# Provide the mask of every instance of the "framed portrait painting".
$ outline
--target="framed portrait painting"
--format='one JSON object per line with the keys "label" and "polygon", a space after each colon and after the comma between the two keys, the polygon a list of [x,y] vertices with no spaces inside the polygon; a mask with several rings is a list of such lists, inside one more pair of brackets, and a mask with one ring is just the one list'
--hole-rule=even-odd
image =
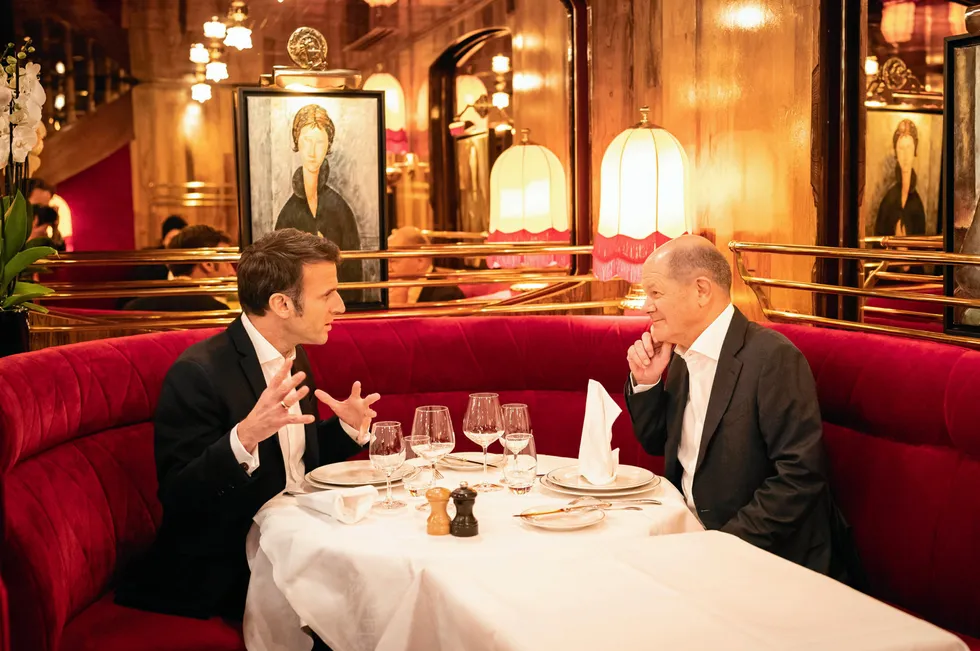
{"label": "framed portrait painting", "polygon": [[[235,98],[242,246],[248,245],[274,230],[294,228],[330,239],[344,251],[379,251],[386,247],[386,195],[383,92],[350,91],[294,92],[268,88],[239,88]],[[383,261],[346,258],[342,260],[337,272],[341,283],[387,281],[387,268]],[[349,310],[383,309],[387,303],[386,289],[344,289],[341,293]]]}
{"label": "framed portrait painting", "polygon": [[[980,220],[977,215],[980,198],[980,167],[977,163],[977,154],[980,147],[980,86],[976,83],[980,71],[980,35],[966,35],[946,38],[945,65],[944,149],[944,250],[949,253],[980,255]],[[946,265],[944,275],[945,295],[959,298],[980,299],[980,266]],[[946,306],[945,311],[945,332],[980,336],[980,308]]]}
{"label": "framed portrait painting", "polygon": [[860,210],[863,235],[867,237],[882,236],[930,236],[940,233],[940,191],[942,160],[942,110],[921,110],[911,111],[868,107],[866,124],[866,156],[865,197]]}

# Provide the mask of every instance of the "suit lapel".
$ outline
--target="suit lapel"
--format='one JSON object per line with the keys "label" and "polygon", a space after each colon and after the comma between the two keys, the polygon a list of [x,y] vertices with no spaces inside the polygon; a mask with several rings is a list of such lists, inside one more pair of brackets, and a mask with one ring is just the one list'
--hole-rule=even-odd
{"label": "suit lapel", "polygon": [[731,400],[742,365],[741,361],[737,359],[736,354],[743,345],[748,323],[747,319],[736,309],[721,350],[706,412],[695,473],[699,470],[703,463],[709,445]]}
{"label": "suit lapel", "polygon": [[228,328],[227,332],[240,356],[240,364],[244,374],[254,394],[254,399],[257,401],[267,385],[253,345],[239,316]]}

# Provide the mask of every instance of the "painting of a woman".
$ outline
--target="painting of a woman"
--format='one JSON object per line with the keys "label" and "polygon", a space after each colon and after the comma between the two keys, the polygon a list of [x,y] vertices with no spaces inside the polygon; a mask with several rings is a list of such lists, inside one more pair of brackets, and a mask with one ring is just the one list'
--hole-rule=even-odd
{"label": "painting of a woman", "polygon": [[874,234],[880,236],[909,236],[926,234],[926,218],[924,204],[917,190],[917,175],[913,167],[918,152],[919,142],[918,130],[913,120],[903,119],[898,124],[892,138],[892,144],[896,161],[894,183],[886,193],[879,205],[875,221]]}
{"label": "painting of a woman", "polygon": [[[298,110],[293,118],[292,131],[292,150],[300,154],[301,164],[292,175],[291,184],[292,193],[280,210],[274,229],[294,228],[324,237],[334,242],[344,251],[360,251],[361,243],[354,214],[346,199],[329,185],[330,167],[328,158],[335,138],[335,126],[324,107],[310,103]],[[364,279],[361,260],[346,260],[341,263],[338,273],[340,282],[357,282]],[[343,293],[345,300],[359,301],[361,292],[348,290]]]}

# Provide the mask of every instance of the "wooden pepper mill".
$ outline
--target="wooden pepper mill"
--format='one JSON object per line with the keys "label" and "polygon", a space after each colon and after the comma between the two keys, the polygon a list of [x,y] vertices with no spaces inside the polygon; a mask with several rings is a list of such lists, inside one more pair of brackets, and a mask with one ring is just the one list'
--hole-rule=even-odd
{"label": "wooden pepper mill", "polygon": [[448,535],[450,532],[450,519],[447,512],[447,508],[450,497],[450,490],[440,487],[430,488],[426,493],[425,496],[430,506],[430,515],[427,520],[427,533],[430,535]]}
{"label": "wooden pepper mill", "polygon": [[470,537],[478,535],[478,522],[472,513],[477,493],[469,487],[465,480],[451,495],[456,507],[456,514],[451,524],[450,533],[457,537]]}

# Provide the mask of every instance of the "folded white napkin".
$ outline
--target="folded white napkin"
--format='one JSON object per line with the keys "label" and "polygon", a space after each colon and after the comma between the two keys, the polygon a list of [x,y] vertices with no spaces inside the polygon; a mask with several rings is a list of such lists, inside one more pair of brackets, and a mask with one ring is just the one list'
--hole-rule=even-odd
{"label": "folded white napkin", "polygon": [[348,524],[355,523],[364,518],[371,509],[372,505],[379,497],[377,488],[373,486],[362,486],[354,488],[331,490],[295,495],[296,502],[301,506],[326,514],[341,522]]}
{"label": "folded white napkin", "polygon": [[622,411],[605,390],[601,384],[594,380],[589,380],[586,408],[579,453],[579,474],[592,484],[600,486],[610,484],[615,480],[618,468],[619,449],[611,450],[612,429],[613,423]]}

